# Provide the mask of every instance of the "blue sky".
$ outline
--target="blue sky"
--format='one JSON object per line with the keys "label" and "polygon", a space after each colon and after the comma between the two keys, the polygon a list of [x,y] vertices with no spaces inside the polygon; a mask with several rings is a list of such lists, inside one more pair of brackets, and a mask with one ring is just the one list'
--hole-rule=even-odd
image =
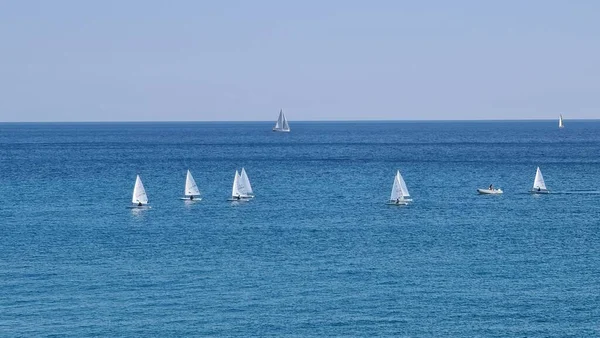
{"label": "blue sky", "polygon": [[37,1],[0,1],[0,121],[274,120],[282,107],[290,120],[417,119],[490,119],[555,118],[562,111],[566,118],[600,118],[600,1],[465,1],[336,1],[228,1]]}

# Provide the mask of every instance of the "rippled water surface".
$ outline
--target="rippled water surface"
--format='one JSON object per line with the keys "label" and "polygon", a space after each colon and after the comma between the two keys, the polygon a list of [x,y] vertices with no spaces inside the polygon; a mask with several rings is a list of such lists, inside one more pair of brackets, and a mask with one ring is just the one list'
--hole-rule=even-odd
{"label": "rippled water surface", "polygon": [[[565,121],[566,129],[558,130],[556,121],[516,122],[364,122],[324,123],[292,122],[290,134],[273,133],[269,123],[0,124],[0,334],[4,336],[89,335],[112,336],[466,336],[577,337],[600,336],[600,121]],[[227,203],[235,170],[244,167],[248,173],[257,197],[248,203]],[[400,170],[415,202],[406,207],[386,206],[396,170]],[[136,173],[143,179],[152,209],[143,210],[128,209]],[[193,172],[204,200],[192,203],[180,201],[187,169]],[[541,196],[527,194],[539,165],[552,194]],[[492,183],[506,192],[500,196],[478,196],[475,191]]]}

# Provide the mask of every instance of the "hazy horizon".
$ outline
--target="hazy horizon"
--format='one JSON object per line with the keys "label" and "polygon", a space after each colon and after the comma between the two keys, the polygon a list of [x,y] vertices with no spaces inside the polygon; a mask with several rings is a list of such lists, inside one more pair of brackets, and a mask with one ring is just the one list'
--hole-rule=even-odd
{"label": "hazy horizon", "polygon": [[[300,120],[290,120],[290,124],[301,123],[324,122],[322,123],[349,122],[368,123],[386,122],[399,123],[406,122],[410,123],[413,122],[417,123],[422,122],[508,122],[545,122],[558,121],[558,119],[543,118],[501,119],[493,119],[488,119],[394,119],[342,119],[328,120],[324,119]],[[0,121],[0,124],[35,124],[54,123],[77,124],[96,123],[100,124],[105,123],[275,123],[275,120],[124,120],[112,121],[108,120],[88,121],[68,121]],[[570,121],[584,122],[582,121],[600,121],[600,118],[572,118],[563,120],[567,122]]]}
{"label": "hazy horizon", "polygon": [[291,121],[418,120],[482,120],[557,119],[560,112],[566,119],[600,119],[600,68],[599,21],[600,2],[588,1],[570,2],[534,0],[525,2],[510,0],[498,4],[471,0],[410,2],[382,0],[367,3],[341,0],[295,2],[226,0],[218,2],[190,1],[121,1],[86,2],[58,0],[53,2],[33,1],[7,1],[0,3],[0,36],[4,46],[0,66],[0,122],[274,121],[281,107]]}

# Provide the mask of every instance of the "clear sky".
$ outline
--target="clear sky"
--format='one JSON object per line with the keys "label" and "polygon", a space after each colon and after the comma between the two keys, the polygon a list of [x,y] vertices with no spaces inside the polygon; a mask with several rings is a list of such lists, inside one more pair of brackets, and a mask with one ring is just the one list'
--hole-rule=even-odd
{"label": "clear sky", "polygon": [[346,119],[491,119],[554,118],[562,111],[566,118],[600,118],[600,1],[586,0],[421,1],[267,0],[156,1],[148,0],[48,1],[0,0],[0,121],[140,121],[167,120],[275,120],[281,107],[290,120]]}

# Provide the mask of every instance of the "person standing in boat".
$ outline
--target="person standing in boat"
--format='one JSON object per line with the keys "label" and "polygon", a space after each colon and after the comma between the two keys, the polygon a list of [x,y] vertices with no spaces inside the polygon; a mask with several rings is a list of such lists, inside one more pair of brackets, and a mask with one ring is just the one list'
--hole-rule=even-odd
{"label": "person standing in boat", "polygon": [[492,191],[493,189],[494,191],[493,184],[490,184],[489,189],[490,190]]}

